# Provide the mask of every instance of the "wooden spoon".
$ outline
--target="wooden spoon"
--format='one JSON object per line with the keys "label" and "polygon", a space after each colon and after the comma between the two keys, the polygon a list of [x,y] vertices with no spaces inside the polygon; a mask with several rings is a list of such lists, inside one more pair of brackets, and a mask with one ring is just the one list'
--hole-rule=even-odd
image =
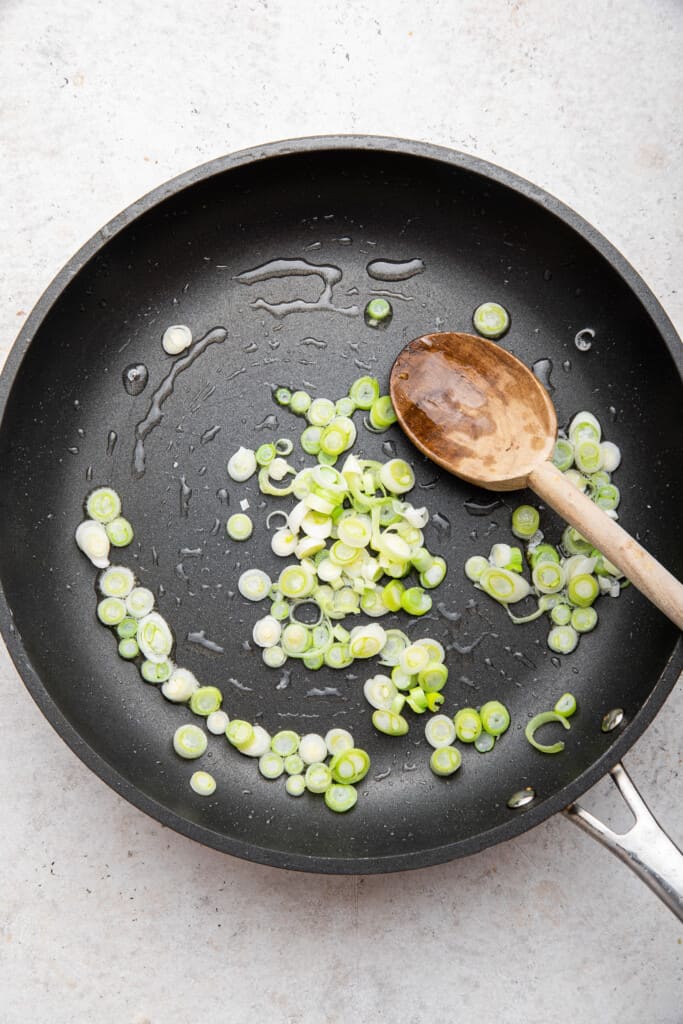
{"label": "wooden spoon", "polygon": [[522,362],[498,345],[473,335],[458,333],[435,333],[413,340],[401,351],[392,368],[390,390],[398,421],[410,440],[433,461],[462,479],[489,490],[504,491],[529,487],[620,569],[646,597],[683,630],[683,585],[612,519],[581,492],[550,462],[557,434],[556,413],[550,397],[536,377]]}

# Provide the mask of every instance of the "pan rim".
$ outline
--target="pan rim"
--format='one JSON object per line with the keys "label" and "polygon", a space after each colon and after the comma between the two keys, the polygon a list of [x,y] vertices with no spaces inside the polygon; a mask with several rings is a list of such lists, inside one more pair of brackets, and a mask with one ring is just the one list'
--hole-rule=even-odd
{"label": "pan rim", "polygon": [[[644,732],[666,700],[683,668],[683,639],[679,637],[664,668],[643,705],[605,752],[567,786],[511,815],[509,821],[470,837],[425,850],[365,857],[331,858],[313,854],[292,854],[226,836],[188,820],[148,796],[110,765],[80,734],[60,710],[41,681],[13,624],[12,614],[0,578],[0,631],[19,675],[38,707],[57,733],[88,768],[127,801],[169,828],[219,851],[270,866],[326,874],[372,874],[428,867],[472,854],[527,831],[575,801],[612,768]],[[257,162],[329,151],[382,152],[432,161],[469,172],[509,189],[551,213],[593,247],[621,277],[649,315],[680,374],[683,378],[683,348],[673,325],[649,287],[620,252],[575,211],[548,192],[508,170],[474,156],[429,143],[382,136],[348,134],[289,139],[249,148],[219,157],[181,173],[130,204],[84,243],[52,280],[35,305],[12,346],[0,376],[0,423],[4,415],[21,363],[49,311],[79,271],[108,244],[111,239],[163,201],[213,177]]]}

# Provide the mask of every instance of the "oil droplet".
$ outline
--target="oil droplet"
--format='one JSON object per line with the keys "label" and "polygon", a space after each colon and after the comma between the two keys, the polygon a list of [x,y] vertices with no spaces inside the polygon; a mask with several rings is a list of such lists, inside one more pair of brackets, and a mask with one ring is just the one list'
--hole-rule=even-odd
{"label": "oil droplet", "polygon": [[491,501],[483,503],[473,500],[466,500],[463,504],[465,510],[469,515],[478,517],[485,516],[492,514],[494,510],[501,506],[503,503],[502,499],[495,499]]}
{"label": "oil droplet", "polygon": [[548,392],[554,391],[554,387],[551,381],[550,377],[553,367],[552,361],[547,358],[543,358],[532,364],[532,371]]}
{"label": "oil droplet", "polygon": [[549,269],[545,269],[543,275],[543,279],[546,281],[550,281],[552,278],[552,273]]}
{"label": "oil droplet", "polygon": [[221,504],[229,505],[229,494],[226,488],[220,488],[216,493],[216,495],[219,500]]}
{"label": "oil droplet", "polygon": [[278,420],[275,414],[269,414],[259,423],[255,425],[255,429],[261,430],[264,429],[275,429],[279,426]]}
{"label": "oil droplet", "polygon": [[560,669],[561,665],[560,659],[555,656],[551,657],[551,662],[555,668]]}
{"label": "oil droplet", "polygon": [[451,524],[450,520],[445,516],[438,512],[436,512],[431,516],[430,521],[439,531],[445,535],[450,534]]}
{"label": "oil droplet", "polygon": [[76,446],[72,446],[67,448],[67,451],[71,454],[75,455],[79,453],[79,448]]}
{"label": "oil droplet", "polygon": [[189,505],[193,492],[187,483],[184,475],[182,475],[180,482],[180,516],[187,519],[189,512]]}
{"label": "oil droplet", "polygon": [[217,518],[215,518],[214,523],[211,529],[210,534],[213,536],[217,535],[220,528],[220,520]]}
{"label": "oil droplet", "polygon": [[389,301],[385,298],[373,298],[367,304],[364,311],[364,318],[366,325],[372,328],[384,328],[390,323],[393,316],[393,310]]}
{"label": "oil droplet", "polygon": [[141,363],[127,365],[122,373],[122,377],[124,388],[128,394],[134,397],[142,393],[147,385],[149,376],[147,367]]}
{"label": "oil droplet", "polygon": [[609,406],[608,410],[611,422],[615,422],[617,418],[617,411],[615,407],[613,406]]}
{"label": "oil droplet", "polygon": [[426,269],[423,261],[418,258],[405,261],[375,260],[368,263],[366,269],[369,276],[377,280],[393,282],[407,280],[421,273]]}
{"label": "oil droplet", "polygon": [[396,453],[396,448],[395,443],[391,440],[387,440],[382,443],[382,450],[385,455],[390,458],[395,457]]}
{"label": "oil droplet", "polygon": [[179,562],[175,567],[175,572],[176,576],[184,582],[190,583],[190,579],[185,571],[183,563]]}
{"label": "oil droplet", "polygon": [[205,445],[211,442],[217,435],[221,429],[221,425],[214,425],[203,432],[200,437],[200,444]]}
{"label": "oil droplet", "polygon": [[159,558],[157,550],[155,546],[152,546],[152,550],[151,548],[152,554],[153,564],[158,567],[159,562]]}
{"label": "oil droplet", "polygon": [[291,674],[291,670],[285,668],[282,673],[279,681],[275,688],[277,690],[282,690],[288,688],[290,682]]}
{"label": "oil droplet", "polygon": [[592,342],[595,336],[595,330],[589,327],[577,332],[574,339],[574,344],[577,349],[582,352],[586,352],[590,350],[592,346]]}
{"label": "oil droplet", "polygon": [[308,346],[313,346],[319,348],[327,348],[327,342],[323,340],[317,339],[312,337],[303,338],[299,345]]}
{"label": "oil droplet", "polygon": [[106,450],[106,454],[109,456],[113,455],[117,443],[118,437],[117,432],[111,429],[108,434]]}
{"label": "oil droplet", "polygon": [[352,243],[352,238],[349,236],[343,236],[334,240],[341,244],[339,245],[346,246],[350,246]]}
{"label": "oil droplet", "polygon": [[93,469],[92,465],[89,465],[86,470],[86,480],[88,481],[92,481],[93,477]]}
{"label": "oil droplet", "polygon": [[306,697],[321,697],[334,696],[341,697],[342,695],[341,691],[336,687],[327,686],[322,688],[314,687],[306,692]]}
{"label": "oil droplet", "polygon": [[562,366],[563,370],[568,373],[571,371],[572,365],[570,360],[568,359],[567,359],[563,361]]}

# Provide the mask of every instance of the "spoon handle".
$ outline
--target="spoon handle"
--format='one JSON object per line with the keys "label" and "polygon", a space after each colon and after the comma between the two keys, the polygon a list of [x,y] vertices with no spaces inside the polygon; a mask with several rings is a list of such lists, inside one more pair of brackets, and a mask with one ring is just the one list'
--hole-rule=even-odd
{"label": "spoon handle", "polygon": [[580,491],[548,460],[539,464],[529,475],[527,483],[529,487],[622,571],[631,583],[635,586],[679,628],[683,630],[683,585],[619,525]]}

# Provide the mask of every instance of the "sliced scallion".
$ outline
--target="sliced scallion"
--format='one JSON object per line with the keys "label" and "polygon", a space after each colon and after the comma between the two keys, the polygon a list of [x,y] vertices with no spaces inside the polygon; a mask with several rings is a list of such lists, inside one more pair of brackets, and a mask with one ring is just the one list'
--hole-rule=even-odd
{"label": "sliced scallion", "polygon": [[543,753],[550,754],[555,754],[559,753],[564,749],[565,745],[563,741],[559,741],[553,744],[547,745],[539,743],[535,738],[536,731],[543,725],[553,722],[558,722],[567,730],[571,727],[565,716],[555,711],[547,711],[534,716],[527,724],[525,731],[526,738],[533,747]]}
{"label": "sliced scallion", "polygon": [[503,336],[510,327],[510,316],[506,309],[499,303],[492,301],[488,301],[479,305],[474,311],[472,321],[475,328],[483,337],[495,340]]}
{"label": "sliced scallion", "polygon": [[127,596],[125,601],[128,614],[135,618],[140,619],[148,615],[152,610],[154,606],[154,595],[152,591],[144,587],[134,587]]}
{"label": "sliced scallion", "polygon": [[207,797],[213,795],[216,789],[216,780],[210,773],[203,771],[198,771],[193,773],[190,779],[190,785],[194,792],[201,796]]}
{"label": "sliced scallion", "polygon": [[425,727],[425,737],[428,743],[436,749],[443,747],[452,745],[456,737],[456,730],[452,719],[444,714],[438,714],[429,719]]}
{"label": "sliced scallion", "polygon": [[139,647],[136,639],[132,637],[120,639],[118,646],[118,652],[120,657],[127,660],[131,660],[135,658],[139,655]]}
{"label": "sliced scallion", "polygon": [[445,777],[454,774],[459,768],[462,762],[462,756],[459,750],[452,746],[440,746],[433,751],[430,757],[430,768],[434,774]]}
{"label": "sliced scallion", "polygon": [[319,762],[324,762],[328,754],[327,747],[324,737],[318,734],[312,733],[302,736],[299,745],[298,753],[302,760],[307,765]]}
{"label": "sliced scallion", "polygon": [[284,773],[284,765],[282,757],[274,751],[267,751],[259,757],[258,767],[260,772],[266,779],[273,780],[278,778]]}
{"label": "sliced scallion", "polygon": [[105,625],[113,627],[119,624],[124,618],[126,614],[126,606],[123,600],[113,597],[106,597],[99,602],[97,606],[97,615],[101,622]]}
{"label": "sliced scallion", "polygon": [[372,715],[372,722],[374,726],[378,731],[390,736],[400,736],[406,734],[409,728],[407,720],[401,715],[390,710],[382,709],[376,709]]}
{"label": "sliced scallion", "polygon": [[99,589],[103,595],[108,597],[125,598],[133,588],[135,584],[135,578],[133,573],[129,568],[121,566],[111,566],[100,575],[98,582]]}
{"label": "sliced scallion", "polygon": [[325,792],[332,783],[333,779],[331,770],[329,766],[322,762],[316,762],[308,765],[306,769],[304,778],[308,791],[317,794],[321,794]]}
{"label": "sliced scallion", "polygon": [[171,671],[167,679],[162,685],[161,689],[164,696],[170,701],[176,703],[184,703],[188,701],[192,695],[199,687],[199,682],[191,671],[186,669],[177,667]]}
{"label": "sliced scallion", "polygon": [[173,738],[173,746],[175,751],[182,757],[186,759],[195,759],[201,756],[206,750],[208,741],[206,735],[201,728],[193,724],[185,724],[178,727],[175,732]]}
{"label": "sliced scallion", "polygon": [[231,456],[227,464],[227,473],[235,482],[243,482],[249,479],[257,470],[257,462],[255,452],[242,446]]}
{"label": "sliced scallion", "polygon": [[244,513],[235,513],[228,518],[226,525],[226,532],[231,539],[237,541],[245,541],[252,535],[253,529],[253,523],[249,516]]}
{"label": "sliced scallion", "polygon": [[205,717],[220,709],[222,701],[222,693],[217,687],[211,686],[201,686],[191,694],[189,703],[190,709],[193,713]]}
{"label": "sliced scallion", "polygon": [[454,717],[454,725],[457,738],[462,742],[473,743],[482,731],[482,721],[480,716],[475,708],[467,707],[459,710]]}
{"label": "sliced scallion", "polygon": [[119,516],[105,525],[105,530],[112,545],[118,548],[128,546],[132,541],[134,536],[134,532],[131,524],[125,517]]}
{"label": "sliced scallion", "polygon": [[110,541],[103,524],[92,519],[88,519],[79,524],[75,532],[76,543],[79,548],[97,568],[104,568],[109,566]]}
{"label": "sliced scallion", "polygon": [[324,797],[325,803],[328,808],[334,812],[339,813],[344,813],[352,809],[357,802],[358,797],[357,792],[354,786],[340,783],[333,783],[325,790]]}
{"label": "sliced scallion", "polygon": [[299,773],[295,773],[289,775],[285,783],[285,788],[288,795],[295,797],[301,797],[306,791],[305,779],[303,775]]}
{"label": "sliced scallion", "polygon": [[106,524],[117,518],[121,513],[121,500],[117,492],[107,487],[101,487],[92,491],[86,500],[86,512],[90,518],[102,524]]}
{"label": "sliced scallion", "polygon": [[538,510],[534,507],[530,505],[520,505],[512,512],[511,523],[512,534],[521,539],[531,539],[539,529],[540,517]]}
{"label": "sliced scallion", "polygon": [[573,652],[577,648],[579,637],[577,631],[570,625],[558,626],[553,627],[550,631],[547,638],[547,643],[549,648],[556,653],[565,655]]}
{"label": "sliced scallion", "polygon": [[487,733],[495,737],[502,735],[508,729],[510,722],[510,714],[507,708],[503,704],[498,701],[488,701],[480,708],[479,713],[483,729]]}
{"label": "sliced scallion", "polygon": [[567,692],[560,697],[556,703],[553,709],[555,713],[560,715],[565,718],[570,717],[577,711],[577,703],[576,699],[571,693]]}
{"label": "sliced scallion", "polygon": [[206,728],[214,735],[224,735],[230,720],[226,712],[222,710],[216,710],[208,714],[206,721]]}
{"label": "sliced scallion", "polygon": [[353,401],[356,408],[368,411],[379,397],[380,393],[379,381],[375,378],[366,376],[357,379],[351,386],[349,390],[349,398]]}

